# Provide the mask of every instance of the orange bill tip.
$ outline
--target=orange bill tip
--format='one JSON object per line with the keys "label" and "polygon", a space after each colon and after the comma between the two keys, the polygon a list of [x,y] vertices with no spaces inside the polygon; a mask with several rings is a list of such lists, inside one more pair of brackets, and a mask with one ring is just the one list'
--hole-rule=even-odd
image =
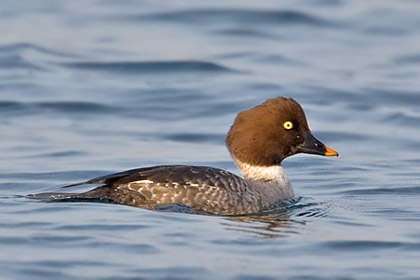
{"label": "orange bill tip", "polygon": [[335,151],[327,146],[325,146],[325,150],[324,155],[327,156],[339,156],[339,154]]}

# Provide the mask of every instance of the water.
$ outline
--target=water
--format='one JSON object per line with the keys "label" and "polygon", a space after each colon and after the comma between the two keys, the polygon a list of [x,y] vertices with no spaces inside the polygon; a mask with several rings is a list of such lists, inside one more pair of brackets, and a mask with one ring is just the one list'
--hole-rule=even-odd
{"label": "water", "polygon": [[[338,279],[420,279],[420,235],[420,141],[420,58],[420,3],[416,1],[324,1],[320,0],[278,1],[66,1],[5,1],[0,4],[0,176],[0,279]],[[340,152],[339,159],[302,155],[287,159],[284,166],[299,200],[285,211],[265,216],[232,218],[186,214],[175,211],[154,211],[118,205],[95,203],[53,203],[24,199],[25,194],[60,190],[59,186],[126,169],[157,164],[201,164],[237,171],[224,146],[224,137],[237,112],[275,96],[292,96],[303,105],[314,134],[326,144]]]}

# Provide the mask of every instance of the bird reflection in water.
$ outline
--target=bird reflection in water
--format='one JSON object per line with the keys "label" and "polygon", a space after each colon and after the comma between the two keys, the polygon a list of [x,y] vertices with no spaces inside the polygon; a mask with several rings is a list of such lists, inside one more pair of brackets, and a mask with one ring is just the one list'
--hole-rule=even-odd
{"label": "bird reflection in water", "polygon": [[312,218],[328,216],[323,203],[308,202],[309,198],[304,198],[300,197],[290,201],[286,204],[280,205],[275,209],[268,212],[254,215],[228,217],[220,223],[228,230],[243,232],[243,233],[250,234],[255,237],[266,238],[281,238],[300,233],[301,232],[301,228],[307,224]]}

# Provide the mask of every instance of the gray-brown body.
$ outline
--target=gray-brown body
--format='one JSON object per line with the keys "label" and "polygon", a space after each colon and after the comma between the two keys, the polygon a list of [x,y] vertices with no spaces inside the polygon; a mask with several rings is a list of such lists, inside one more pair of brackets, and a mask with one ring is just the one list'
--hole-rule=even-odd
{"label": "gray-brown body", "polygon": [[98,200],[140,207],[151,207],[174,204],[182,204],[188,206],[197,211],[221,215],[235,215],[256,213],[271,207],[277,195],[272,189],[267,181],[262,188],[227,171],[215,168],[200,166],[193,166],[173,165],[171,166],[158,166],[135,169],[96,178],[85,182],[67,186],[71,187],[84,184],[97,184],[101,186],[85,193],[47,193],[30,196],[34,198],[47,198],[57,200],[75,199],[86,200]]}

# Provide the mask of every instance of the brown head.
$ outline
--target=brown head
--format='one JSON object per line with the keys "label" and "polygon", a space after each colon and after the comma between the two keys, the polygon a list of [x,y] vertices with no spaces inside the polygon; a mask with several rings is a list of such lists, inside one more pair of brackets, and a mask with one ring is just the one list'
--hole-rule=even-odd
{"label": "brown head", "polygon": [[323,144],[313,136],[308,126],[304,112],[301,106],[292,98],[278,97],[266,101],[263,103],[248,110],[243,111],[238,114],[227,136],[226,141],[227,146],[233,158],[240,161],[251,165],[264,166],[278,165],[287,157],[299,153],[305,153],[322,155],[327,156],[338,156],[338,153]]}

